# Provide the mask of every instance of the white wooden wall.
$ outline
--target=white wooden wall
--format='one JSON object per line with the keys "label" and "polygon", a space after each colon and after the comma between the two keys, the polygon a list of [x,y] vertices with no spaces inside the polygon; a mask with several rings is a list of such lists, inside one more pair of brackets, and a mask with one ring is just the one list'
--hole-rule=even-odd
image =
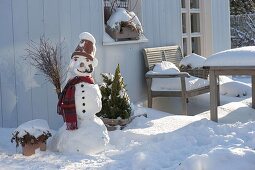
{"label": "white wooden wall", "polygon": [[211,1],[212,5],[212,28],[213,32],[212,34],[213,44],[213,48],[212,46],[213,51],[212,52],[214,53],[231,48],[230,21],[230,7],[229,0],[213,0]]}
{"label": "white wooden wall", "polygon": [[95,77],[98,83],[101,80],[100,73],[105,72],[109,72],[113,73],[118,63],[120,64],[122,73],[132,102],[137,103],[145,100],[147,95],[145,86],[144,69],[145,68],[141,49],[147,47],[177,44],[181,44],[180,0],[142,0],[142,13],[145,36],[149,39],[149,43],[130,44],[107,46],[102,46],[103,36],[103,21],[102,0],[0,0],[0,105],[0,127],[15,127],[24,122],[32,119],[41,118],[48,121],[51,128],[55,129],[59,127],[63,124],[62,118],[56,113],[57,96],[52,85],[45,80],[43,76],[27,63],[24,59],[25,51],[30,40],[38,42],[41,35],[51,39],[54,42],[64,42],[64,49],[62,53],[65,57],[66,64],[68,64],[71,54],[79,42],[78,36],[82,31],[87,31],[93,34],[97,42],[97,51],[96,56],[99,60],[99,64],[95,71]]}

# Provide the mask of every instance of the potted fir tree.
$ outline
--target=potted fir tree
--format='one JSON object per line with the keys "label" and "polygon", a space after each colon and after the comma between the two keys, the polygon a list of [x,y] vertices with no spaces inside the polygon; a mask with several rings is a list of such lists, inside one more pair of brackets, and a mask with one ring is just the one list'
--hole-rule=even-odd
{"label": "potted fir tree", "polygon": [[102,94],[102,107],[101,111],[97,114],[103,121],[109,130],[115,130],[119,124],[122,130],[122,128],[131,121],[131,111],[130,100],[126,90],[125,87],[124,81],[120,71],[120,68],[119,63],[115,71],[115,75],[113,75],[109,73],[103,73],[101,74],[103,78],[103,84],[99,86]]}

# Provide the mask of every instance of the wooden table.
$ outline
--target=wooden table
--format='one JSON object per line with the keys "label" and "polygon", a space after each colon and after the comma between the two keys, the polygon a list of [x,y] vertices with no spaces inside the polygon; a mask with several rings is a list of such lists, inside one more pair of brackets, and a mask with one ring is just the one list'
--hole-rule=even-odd
{"label": "wooden table", "polygon": [[210,90],[210,119],[213,121],[218,122],[218,118],[217,107],[220,102],[219,88],[217,81],[219,77],[219,75],[251,75],[252,83],[252,108],[255,108],[255,66],[210,66],[209,69]]}

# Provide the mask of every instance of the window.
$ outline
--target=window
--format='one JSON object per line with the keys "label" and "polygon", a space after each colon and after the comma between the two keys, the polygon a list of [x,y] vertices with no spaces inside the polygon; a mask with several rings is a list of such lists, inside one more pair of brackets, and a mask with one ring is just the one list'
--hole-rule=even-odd
{"label": "window", "polygon": [[194,53],[201,55],[202,50],[201,47],[201,40],[202,36],[201,31],[201,4],[200,0],[181,0],[181,4],[182,10],[181,8],[182,28],[182,41],[183,55],[185,56]]}
{"label": "window", "polygon": [[[148,40],[144,37],[143,32],[141,12],[141,0],[103,0],[104,10],[104,35],[103,44],[106,45],[122,44],[131,43],[147,42]],[[125,22],[120,22],[124,20],[119,18],[126,18]],[[116,14],[119,12],[120,16]],[[117,9],[119,8],[125,8],[123,9]],[[112,18],[111,15],[115,15]]]}

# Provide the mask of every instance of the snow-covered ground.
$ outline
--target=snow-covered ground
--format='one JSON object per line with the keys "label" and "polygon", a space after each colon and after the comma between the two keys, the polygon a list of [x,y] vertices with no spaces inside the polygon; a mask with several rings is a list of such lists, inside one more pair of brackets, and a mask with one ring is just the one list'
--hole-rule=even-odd
{"label": "snow-covered ground", "polygon": [[[16,149],[15,144],[10,142],[12,133],[14,129],[0,128],[0,169],[94,169],[113,169],[136,170],[140,169],[195,170],[224,170],[228,169],[235,170],[251,170],[255,169],[255,110],[251,108],[250,80],[246,77],[241,78],[236,78],[234,83],[225,85],[225,90],[221,92],[221,105],[218,109],[219,113],[219,124],[209,120],[209,111],[199,113],[195,116],[188,116],[174,115],[142,107],[136,107],[135,114],[147,113],[147,118],[142,116],[135,118],[124,130],[109,131],[110,143],[104,151],[95,155],[67,154],[56,152],[49,150],[45,152],[37,151],[36,154],[28,157],[22,156],[20,148]],[[198,108],[209,104],[209,94],[205,94],[190,99],[189,107]],[[239,97],[235,97],[236,93],[240,93]],[[88,140],[84,135],[84,140]],[[245,90],[246,94],[242,95]],[[243,83],[237,82],[242,81]]]}

